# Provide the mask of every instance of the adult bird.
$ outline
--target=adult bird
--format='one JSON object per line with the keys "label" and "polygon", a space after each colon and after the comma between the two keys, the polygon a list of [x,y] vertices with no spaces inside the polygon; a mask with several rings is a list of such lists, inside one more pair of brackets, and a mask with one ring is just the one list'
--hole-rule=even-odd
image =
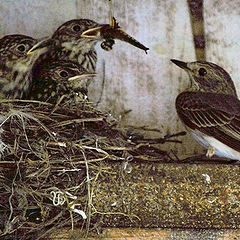
{"label": "adult bird", "polygon": [[92,73],[89,73],[81,66],[76,63],[69,61],[57,60],[59,61],[46,62],[41,68],[37,75],[35,75],[28,95],[28,99],[32,99],[46,102],[55,103],[63,96],[65,96],[67,100],[72,100],[76,101],[81,100],[85,100],[87,96],[87,81],[96,75]]}
{"label": "adult bird", "polygon": [[189,87],[177,96],[176,103],[176,107],[178,115],[195,140],[204,147],[208,149],[207,156],[210,157],[216,154],[217,156],[224,157],[236,160],[240,160],[240,102],[238,98],[234,84],[230,76],[224,69],[213,63],[200,61],[194,62],[184,62],[173,59],[171,61],[188,73],[191,83]]}
{"label": "adult bird", "polygon": [[47,51],[47,47],[40,47],[35,50],[37,51],[31,51],[28,55],[28,51],[34,46],[44,42],[46,40],[37,40],[31,37],[23,35],[17,34],[12,35],[7,35],[0,39],[0,99],[12,98],[13,99],[18,98],[22,98],[24,94],[28,91],[31,80],[31,73],[33,65],[39,56]]}

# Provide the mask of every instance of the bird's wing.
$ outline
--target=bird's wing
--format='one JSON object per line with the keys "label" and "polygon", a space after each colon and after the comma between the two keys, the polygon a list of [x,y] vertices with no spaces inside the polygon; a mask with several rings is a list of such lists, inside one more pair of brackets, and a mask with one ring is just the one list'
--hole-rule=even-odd
{"label": "bird's wing", "polygon": [[238,151],[240,151],[240,101],[235,97],[230,95],[222,94],[209,93],[197,92],[184,92],[179,94],[176,100],[176,104],[177,112],[180,118],[184,124],[192,129],[196,129],[210,136],[214,136],[218,140]]}

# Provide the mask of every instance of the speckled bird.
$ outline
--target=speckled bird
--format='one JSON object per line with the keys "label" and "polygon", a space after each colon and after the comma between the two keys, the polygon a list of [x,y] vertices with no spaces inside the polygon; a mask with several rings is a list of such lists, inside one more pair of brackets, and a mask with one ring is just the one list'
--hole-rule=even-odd
{"label": "speckled bird", "polygon": [[[41,65],[41,62],[46,60],[51,61],[61,60],[70,61],[77,63],[83,67],[89,72],[95,73],[96,69],[97,54],[94,48],[97,42],[100,40],[98,32],[102,25],[88,19],[74,19],[64,23],[55,31],[50,40],[48,45],[49,51],[39,61]],[[92,37],[84,37],[84,32],[90,29],[96,29],[92,35]],[[40,68],[41,66],[37,65],[36,68]]]}
{"label": "speckled bird", "polygon": [[213,63],[200,61],[194,62],[184,62],[173,59],[171,61],[186,71],[190,77],[191,85],[183,92],[179,94],[176,100],[176,107],[178,115],[195,140],[204,147],[208,149],[207,156],[210,157],[216,154],[217,156],[224,157],[236,160],[240,160],[240,102],[238,98],[234,84],[230,76],[224,69]]}
{"label": "speckled bird", "polygon": [[78,100],[83,100],[87,98],[87,81],[96,75],[92,73],[88,73],[82,66],[70,61],[66,61],[60,60],[58,61],[48,62],[42,66],[40,70],[37,75],[34,75],[31,88],[27,99],[31,99],[48,102],[55,103],[64,95],[68,100],[71,99],[75,101]]}
{"label": "speckled bird", "polygon": [[0,39],[0,99],[5,99],[10,98],[14,99],[17,98],[21,98],[27,91],[31,82],[31,71],[34,63],[39,56],[47,51],[47,47],[40,48],[28,54],[28,51],[34,46],[43,42],[45,40],[37,40],[25,35],[16,34],[14,35],[7,35]]}

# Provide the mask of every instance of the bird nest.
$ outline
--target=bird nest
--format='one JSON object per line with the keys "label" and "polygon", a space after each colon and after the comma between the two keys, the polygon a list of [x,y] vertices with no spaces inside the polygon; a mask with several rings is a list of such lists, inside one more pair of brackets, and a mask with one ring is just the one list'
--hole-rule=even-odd
{"label": "bird nest", "polygon": [[[140,137],[134,137],[131,132],[125,133],[117,128],[117,122],[110,114],[99,111],[89,103],[84,101],[77,104],[70,102],[59,103],[55,105],[37,101],[11,100],[1,100],[0,105],[0,190],[0,235],[8,240],[10,235],[19,239],[41,239],[57,228],[64,226],[73,226],[91,227],[89,212],[92,194],[92,185],[106,161],[130,161],[134,160],[171,161],[168,153],[152,146],[150,142]],[[168,139],[164,138],[152,141],[153,144],[164,143]]]}

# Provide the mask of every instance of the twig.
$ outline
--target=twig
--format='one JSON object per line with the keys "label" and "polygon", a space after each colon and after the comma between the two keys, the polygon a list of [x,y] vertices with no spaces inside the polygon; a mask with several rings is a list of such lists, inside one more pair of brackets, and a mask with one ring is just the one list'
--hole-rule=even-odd
{"label": "twig", "polygon": [[57,127],[60,127],[68,125],[75,123],[93,122],[103,121],[103,117],[100,117],[96,118],[91,118],[79,119],[75,119],[69,120],[54,124],[53,124],[49,126],[53,128]]}
{"label": "twig", "polygon": [[13,213],[13,207],[11,202],[14,195],[14,187],[17,176],[20,174],[20,170],[19,165],[23,158],[23,157],[22,155],[18,163],[17,164],[17,169],[14,177],[12,182],[11,193],[11,194],[8,200],[10,209],[10,212],[7,223],[5,226],[5,230],[4,230],[3,234],[0,235],[1,236],[3,236],[7,234],[8,233],[12,232],[14,229],[12,231],[10,224],[11,226],[11,220]]}

